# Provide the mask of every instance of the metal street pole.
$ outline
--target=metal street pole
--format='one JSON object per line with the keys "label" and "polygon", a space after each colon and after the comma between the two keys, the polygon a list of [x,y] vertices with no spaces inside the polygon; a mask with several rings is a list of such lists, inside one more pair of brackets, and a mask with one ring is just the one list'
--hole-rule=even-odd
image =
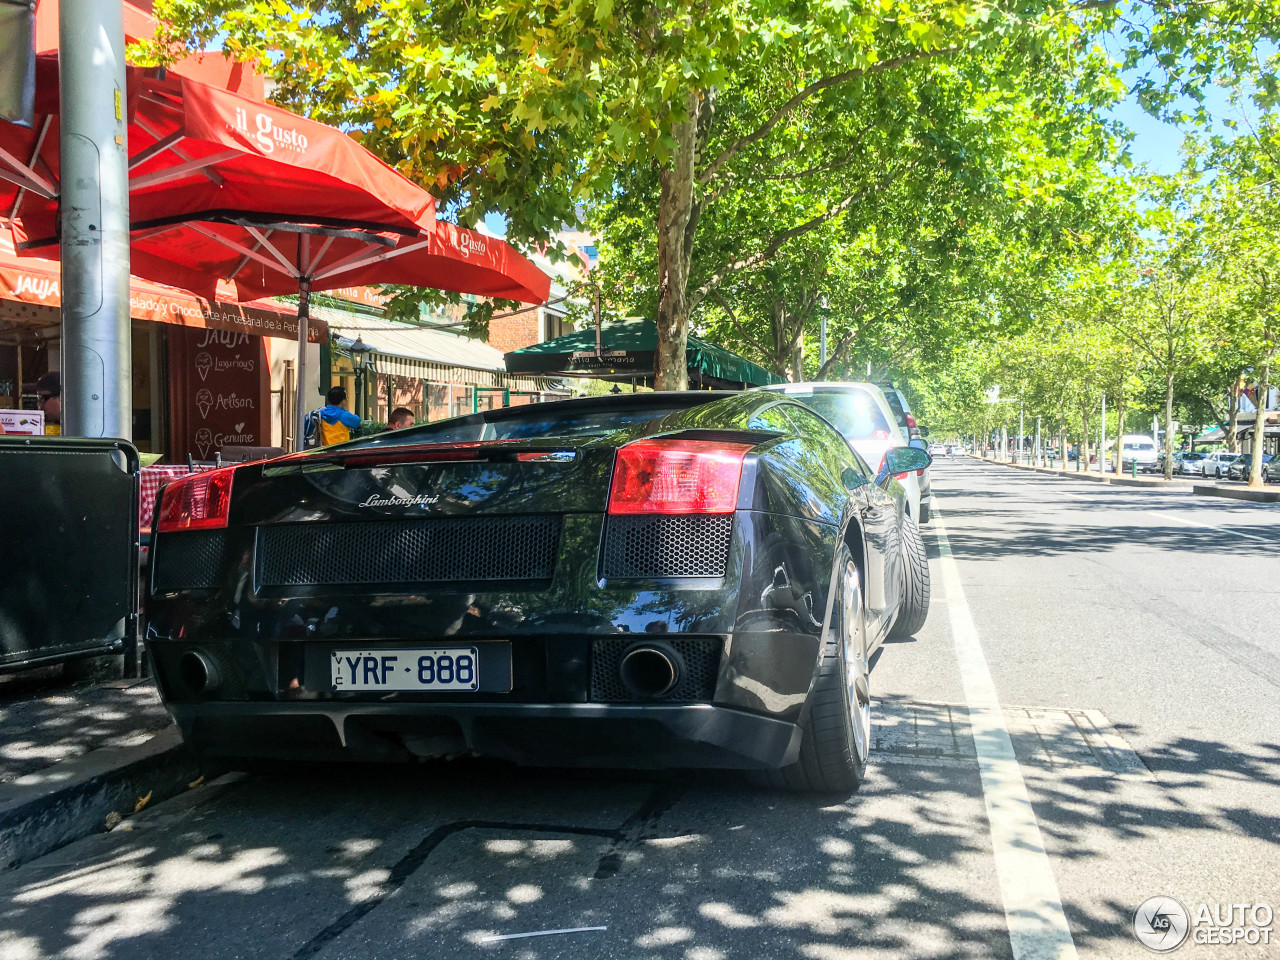
{"label": "metal street pole", "polygon": [[1024,431],[1024,413],[1022,400],[1019,398],[1019,433],[1017,443],[1017,454],[1019,463],[1023,463],[1025,429]]}
{"label": "metal street pole", "polygon": [[1037,415],[1036,422],[1036,429],[1034,445],[1034,453],[1033,457],[1037,465],[1041,465],[1042,458],[1041,435],[1041,417]]}
{"label": "metal street pole", "polygon": [[60,196],[62,433],[73,436],[131,438],[132,428],[129,282],[130,278],[127,137],[125,109],[125,51],[122,3],[118,0],[64,0],[59,7],[60,135]]}
{"label": "metal street pole", "polygon": [[1099,474],[1105,473],[1106,437],[1106,397],[1104,392],[1101,398],[1101,411],[1100,442],[1098,460],[1099,458]]}
{"label": "metal street pole", "polygon": [[820,365],[825,366],[827,362],[827,309],[824,305],[821,309],[820,317],[821,321],[820,348]]}

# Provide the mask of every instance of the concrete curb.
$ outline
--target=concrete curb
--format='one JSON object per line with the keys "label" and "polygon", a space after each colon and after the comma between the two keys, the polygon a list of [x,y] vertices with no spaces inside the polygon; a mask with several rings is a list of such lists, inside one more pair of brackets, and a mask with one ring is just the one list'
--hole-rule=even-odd
{"label": "concrete curb", "polygon": [[1030,471],[1044,475],[1080,481],[1132,487],[1190,491],[1197,489],[1193,485],[1194,481],[1177,479],[1173,480],[1138,478],[1127,476],[1117,476],[1111,473],[1101,474],[1082,471],[1061,470],[1054,468],[1032,466],[979,457],[980,461],[995,465]]}
{"label": "concrete curb", "polygon": [[1149,487],[1159,489],[1190,490],[1194,491],[1195,487],[1193,481],[1179,480],[1149,479],[1141,479],[1129,477],[1112,477],[1107,481],[1114,485],[1137,487]]}
{"label": "concrete curb", "polygon": [[103,831],[109,814],[130,815],[144,796],[151,805],[182,792],[200,775],[194,756],[183,746],[177,727],[169,727],[136,746],[98,750],[0,785],[0,869],[12,868],[90,834]]}
{"label": "concrete curb", "polygon": [[1237,488],[1195,485],[1192,489],[1196,494],[1265,503],[1273,503],[1280,502],[1280,491],[1269,491],[1246,488]]}

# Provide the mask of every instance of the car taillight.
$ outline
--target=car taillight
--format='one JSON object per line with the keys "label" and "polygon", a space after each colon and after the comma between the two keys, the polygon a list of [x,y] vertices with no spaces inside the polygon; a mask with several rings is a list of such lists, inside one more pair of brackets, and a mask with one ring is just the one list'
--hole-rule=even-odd
{"label": "car taillight", "polygon": [[733,512],[736,506],[743,461],[752,444],[672,439],[638,440],[620,448],[616,457],[608,504],[608,514],[712,514]]}
{"label": "car taillight", "polygon": [[229,509],[235,468],[226,468],[185,477],[171,482],[162,489],[157,532],[166,532],[220,528],[228,526]]}

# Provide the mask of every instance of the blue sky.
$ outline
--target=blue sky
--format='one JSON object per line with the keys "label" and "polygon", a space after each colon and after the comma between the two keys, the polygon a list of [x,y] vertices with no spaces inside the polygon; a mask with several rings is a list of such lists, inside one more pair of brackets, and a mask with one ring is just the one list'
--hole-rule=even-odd
{"label": "blue sky", "polygon": [[1183,130],[1172,124],[1165,123],[1149,115],[1132,100],[1127,100],[1112,112],[1112,116],[1124,123],[1135,135],[1129,150],[1135,164],[1145,164],[1156,173],[1167,174],[1175,173],[1181,166],[1179,151],[1184,135]]}

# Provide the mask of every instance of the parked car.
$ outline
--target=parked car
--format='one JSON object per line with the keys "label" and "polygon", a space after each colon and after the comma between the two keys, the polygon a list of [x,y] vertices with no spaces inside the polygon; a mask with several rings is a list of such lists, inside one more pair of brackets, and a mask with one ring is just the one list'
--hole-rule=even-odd
{"label": "parked car", "polygon": [[1122,470],[1131,470],[1136,462],[1138,471],[1143,472],[1154,470],[1162,464],[1155,440],[1151,437],[1146,435],[1124,435],[1121,440],[1121,454]]}
{"label": "parked car", "polygon": [[[905,430],[901,429],[896,421],[888,397],[878,385],[865,382],[828,382],[824,381],[769,385],[755,389],[780,392],[810,407],[833,424],[858,454],[876,471],[882,466],[888,450],[895,447],[911,445]],[[908,514],[919,524],[926,508],[922,487],[923,471],[915,471],[899,479],[906,493]]]}
{"label": "parked car", "polygon": [[1239,454],[1222,450],[1218,450],[1207,453],[1201,463],[1202,476],[1220,478],[1225,475],[1228,466]]}
{"label": "parked car", "polygon": [[965,450],[963,446],[959,444],[951,444],[948,450],[949,456],[956,457],[965,455]]}
{"label": "parked car", "polygon": [[[1252,454],[1242,454],[1228,466],[1228,479],[1248,481],[1252,468]],[[1280,469],[1273,474],[1271,466],[1273,458],[1268,454],[1263,454],[1262,458],[1261,475],[1263,482],[1271,482],[1273,477],[1280,482]]]}
{"label": "parked car", "polygon": [[929,454],[934,458],[951,456],[950,449],[946,444],[935,442],[929,444],[928,449]]}
{"label": "parked car", "polygon": [[1246,455],[1240,453],[1236,453],[1228,456],[1219,461],[1215,466],[1215,477],[1218,479],[1223,479],[1228,477],[1230,466]]}
{"label": "parked car", "polygon": [[891,444],[874,470],[823,417],[784,394],[691,392],[609,396],[496,409],[264,461],[192,475],[164,486],[156,509],[145,614],[147,643],[159,689],[187,744],[201,756],[244,767],[292,760],[397,759],[481,754],[522,763],[614,767],[724,767],[754,770],[779,787],[826,792],[855,790],[863,779],[870,739],[870,657],[885,639],[917,631],[927,614],[929,589],[923,544],[899,480],[929,466],[927,451]]}
{"label": "parked car", "polygon": [[[909,407],[906,397],[889,381],[878,384],[890,406],[895,421],[906,437],[910,445],[926,449],[925,439],[929,432],[928,428],[918,424]],[[930,518],[931,500],[931,475],[927,469],[920,477],[920,512],[916,516],[920,524],[927,524]]]}
{"label": "parked car", "polygon": [[1188,451],[1180,451],[1173,454],[1173,475],[1203,475],[1202,468],[1202,461],[1206,458],[1206,454]]}

